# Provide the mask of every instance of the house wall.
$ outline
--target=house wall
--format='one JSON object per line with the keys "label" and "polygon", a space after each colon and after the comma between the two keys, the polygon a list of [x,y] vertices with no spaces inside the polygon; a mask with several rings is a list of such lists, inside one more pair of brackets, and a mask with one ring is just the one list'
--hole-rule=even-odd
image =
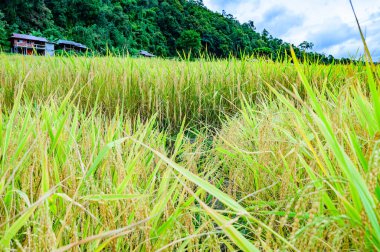
{"label": "house wall", "polygon": [[54,44],[48,43],[46,43],[46,47],[45,54],[47,56],[54,56],[55,52],[55,48]]}
{"label": "house wall", "polygon": [[12,46],[27,47],[33,47],[35,46],[35,42],[34,41],[30,41],[22,39],[12,39],[11,44],[12,42]]}
{"label": "house wall", "polygon": [[[23,39],[13,38],[11,39],[12,51],[14,53],[20,53],[24,55],[34,55],[32,54],[45,55],[46,53],[46,43],[44,42],[29,40]],[[53,46],[53,56],[54,54],[54,44]],[[48,53],[51,54],[51,52]]]}

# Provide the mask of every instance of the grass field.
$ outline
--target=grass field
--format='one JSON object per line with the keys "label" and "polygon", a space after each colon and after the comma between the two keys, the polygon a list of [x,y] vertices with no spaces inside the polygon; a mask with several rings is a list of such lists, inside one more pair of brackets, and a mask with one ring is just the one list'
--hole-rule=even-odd
{"label": "grass field", "polygon": [[58,57],[53,58],[0,55],[0,248],[29,251],[55,250],[60,251],[267,251],[369,251],[380,250],[380,129],[379,68],[362,65],[340,65],[296,64],[247,59],[181,61],[157,59]]}

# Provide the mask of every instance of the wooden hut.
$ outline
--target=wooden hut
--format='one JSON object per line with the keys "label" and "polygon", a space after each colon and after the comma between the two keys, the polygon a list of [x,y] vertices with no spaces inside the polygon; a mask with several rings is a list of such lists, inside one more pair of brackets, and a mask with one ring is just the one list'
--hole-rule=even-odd
{"label": "wooden hut", "polygon": [[48,41],[46,38],[29,35],[13,33],[10,39],[11,45],[11,51],[14,53],[19,53],[25,55],[30,55],[34,54],[41,55],[46,55],[53,56],[54,54],[54,44]]}
{"label": "wooden hut", "polygon": [[70,51],[83,52],[87,50],[87,46],[84,45],[73,41],[63,40],[58,40],[57,43],[57,49],[60,49],[66,51]]}

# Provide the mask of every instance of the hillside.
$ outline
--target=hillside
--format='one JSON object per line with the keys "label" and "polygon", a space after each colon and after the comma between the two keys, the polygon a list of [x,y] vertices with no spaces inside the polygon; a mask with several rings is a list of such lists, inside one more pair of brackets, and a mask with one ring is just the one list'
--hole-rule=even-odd
{"label": "hillside", "polygon": [[[239,56],[243,52],[247,54],[256,54],[277,58],[283,56],[284,51],[288,51],[290,44],[271,36],[267,30],[257,32],[253,21],[241,25],[232,15],[212,12],[203,5],[202,1],[186,0],[80,0],[29,0],[25,1],[17,0],[5,0],[0,3],[0,42],[3,48],[10,48],[7,39],[11,32],[27,33],[44,36],[54,41],[59,38],[64,38],[85,44],[90,48],[102,53],[109,49],[114,52],[123,52],[127,50],[133,53],[142,49],[150,51],[159,56],[177,56],[178,51],[195,53],[205,51],[214,56],[225,57],[232,55]],[[309,53],[310,56],[320,56],[325,63],[331,62],[333,57]],[[305,44],[295,50],[299,56],[311,44]]]}

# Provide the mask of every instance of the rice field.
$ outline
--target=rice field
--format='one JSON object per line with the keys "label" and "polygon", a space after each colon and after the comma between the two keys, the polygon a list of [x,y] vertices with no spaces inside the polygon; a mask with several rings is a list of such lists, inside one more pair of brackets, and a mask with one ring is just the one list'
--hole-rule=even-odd
{"label": "rice field", "polygon": [[309,63],[274,62],[261,59],[257,61],[251,58],[219,60],[215,59],[185,60],[139,59],[124,57],[29,57],[0,54],[0,249],[8,251],[275,251],[380,251],[380,115],[379,82],[380,68],[369,64],[333,65],[328,66]]}

